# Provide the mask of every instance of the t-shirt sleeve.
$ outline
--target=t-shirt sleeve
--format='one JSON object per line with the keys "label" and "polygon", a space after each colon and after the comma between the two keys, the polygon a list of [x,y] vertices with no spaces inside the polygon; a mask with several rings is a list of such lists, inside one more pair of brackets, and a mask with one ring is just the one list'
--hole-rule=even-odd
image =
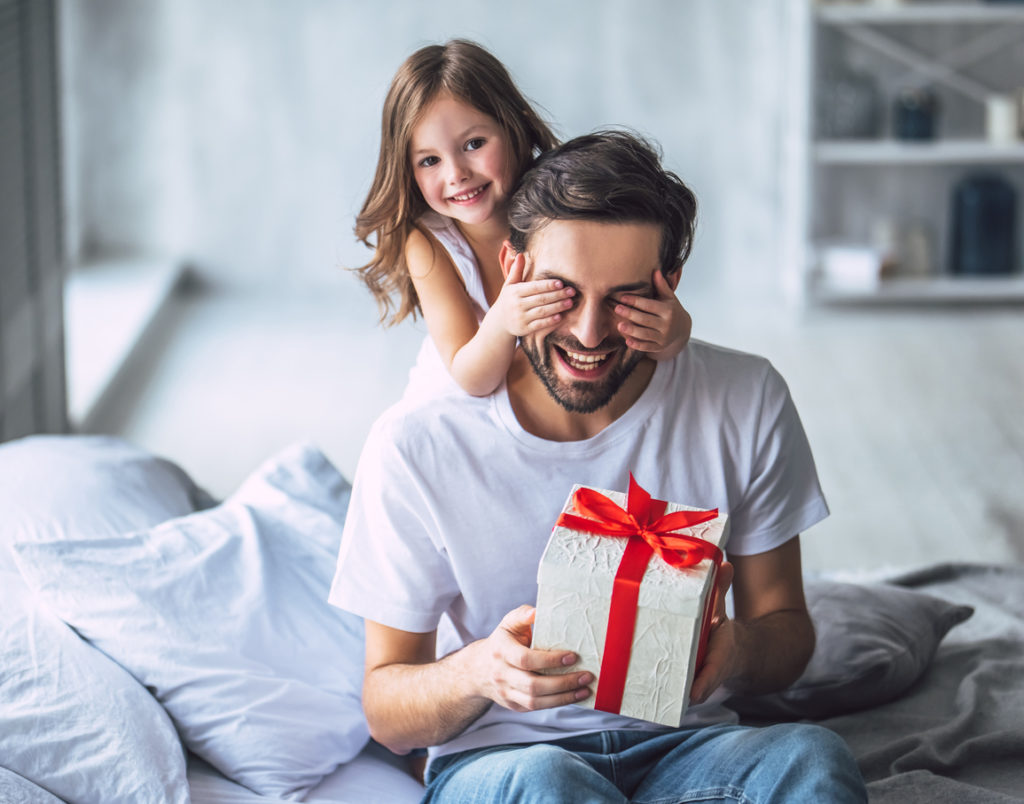
{"label": "t-shirt sleeve", "polygon": [[361,455],[355,477],[334,579],[328,597],[330,603],[373,621],[404,631],[426,633],[436,628],[443,613],[458,594],[458,589],[433,517],[393,434],[394,417],[380,420],[371,431]]}
{"label": "t-shirt sleeve", "polygon": [[772,366],[768,363],[761,390],[761,400],[754,425],[747,482],[741,499],[731,512],[731,534],[728,546],[729,553],[739,555],[750,555],[774,549],[828,516],[829,512],[819,481],[810,445],[785,381]]}

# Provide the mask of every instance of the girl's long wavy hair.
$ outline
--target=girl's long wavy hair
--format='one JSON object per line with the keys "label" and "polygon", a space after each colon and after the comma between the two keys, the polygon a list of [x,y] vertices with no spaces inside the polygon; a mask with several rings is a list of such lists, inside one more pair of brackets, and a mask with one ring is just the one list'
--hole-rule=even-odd
{"label": "girl's long wavy hair", "polygon": [[509,156],[516,180],[532,165],[535,156],[557,145],[555,136],[514,84],[507,70],[494,56],[478,44],[457,38],[442,45],[427,46],[415,52],[401,65],[392,82],[383,107],[380,152],[373,183],[355,223],[356,238],[375,251],[369,263],[356,269],[378,302],[382,322],[392,325],[421,311],[404,256],[404,243],[418,219],[428,208],[415,182],[408,152],[412,133],[425,109],[440,95],[453,96],[496,120],[507,138]]}

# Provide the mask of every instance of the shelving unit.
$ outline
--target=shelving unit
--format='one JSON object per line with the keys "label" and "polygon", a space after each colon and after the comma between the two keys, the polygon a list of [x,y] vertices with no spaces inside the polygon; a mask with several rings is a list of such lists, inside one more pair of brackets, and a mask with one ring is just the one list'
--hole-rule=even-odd
{"label": "shelving unit", "polygon": [[[992,93],[1012,93],[1024,85],[1024,5],[934,2],[905,0],[903,4],[835,3],[813,5],[808,30],[812,44],[810,62],[810,103],[812,122],[830,88],[830,77],[843,71],[877,82],[879,129],[874,137],[838,138],[821,135],[821,127],[810,122],[813,133],[807,155],[809,170],[805,224],[808,264],[803,289],[807,300],[823,303],[1024,303],[1024,249],[1019,242],[1024,222],[1024,142],[993,142],[985,137],[985,101]],[[994,276],[955,276],[949,273],[949,206],[953,187],[962,177],[976,172],[995,173],[1011,182],[1018,196],[1018,249],[1016,274]],[[878,229],[892,231],[908,224],[929,235],[932,260],[926,276],[880,278],[876,283],[846,284],[830,283],[821,271],[822,255],[829,244],[871,246]],[[940,127],[934,140],[913,141],[893,139],[889,111],[899,90],[930,87],[940,100]]]}
{"label": "shelving unit", "polygon": [[868,24],[881,23],[887,25],[916,24],[1018,23],[1024,20],[1024,10],[1009,4],[1003,5],[979,2],[967,3],[916,2],[910,0],[903,4],[889,5],[865,3],[837,3],[818,5],[817,14],[820,21],[835,25],[850,24]]}
{"label": "shelving unit", "polygon": [[826,142],[818,141],[813,150],[814,161],[820,165],[890,164],[894,165],[925,164],[941,165],[946,164],[990,164],[997,165],[1019,163],[1024,164],[1024,143],[1008,145],[991,143],[978,140],[957,140],[911,143],[890,140],[877,142],[865,142],[861,140],[834,140]]}

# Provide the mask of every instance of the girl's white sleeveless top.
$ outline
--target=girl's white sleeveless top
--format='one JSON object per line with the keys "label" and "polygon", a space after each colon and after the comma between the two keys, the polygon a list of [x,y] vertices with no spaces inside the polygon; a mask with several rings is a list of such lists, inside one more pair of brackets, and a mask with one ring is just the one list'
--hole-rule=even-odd
{"label": "girl's white sleeveless top", "polygon": [[[485,294],[479,267],[472,249],[452,219],[429,210],[418,221],[432,233],[448,254],[465,286],[479,324],[489,307]],[[410,371],[408,384],[403,395],[403,400],[420,400],[432,396],[453,391],[462,392],[446,368],[431,337],[427,334],[421,347],[415,364]]]}

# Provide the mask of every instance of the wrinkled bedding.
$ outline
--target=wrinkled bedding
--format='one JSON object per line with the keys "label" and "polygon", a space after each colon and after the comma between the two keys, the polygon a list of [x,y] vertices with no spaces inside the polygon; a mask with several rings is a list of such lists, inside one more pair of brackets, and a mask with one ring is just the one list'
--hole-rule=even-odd
{"label": "wrinkled bedding", "polygon": [[974,607],[974,615],[948,633],[923,678],[900,698],[869,710],[819,721],[845,738],[853,750],[867,782],[871,801],[888,804],[952,804],[1024,801],[1024,568],[960,564],[934,566],[886,579],[891,583]]}

